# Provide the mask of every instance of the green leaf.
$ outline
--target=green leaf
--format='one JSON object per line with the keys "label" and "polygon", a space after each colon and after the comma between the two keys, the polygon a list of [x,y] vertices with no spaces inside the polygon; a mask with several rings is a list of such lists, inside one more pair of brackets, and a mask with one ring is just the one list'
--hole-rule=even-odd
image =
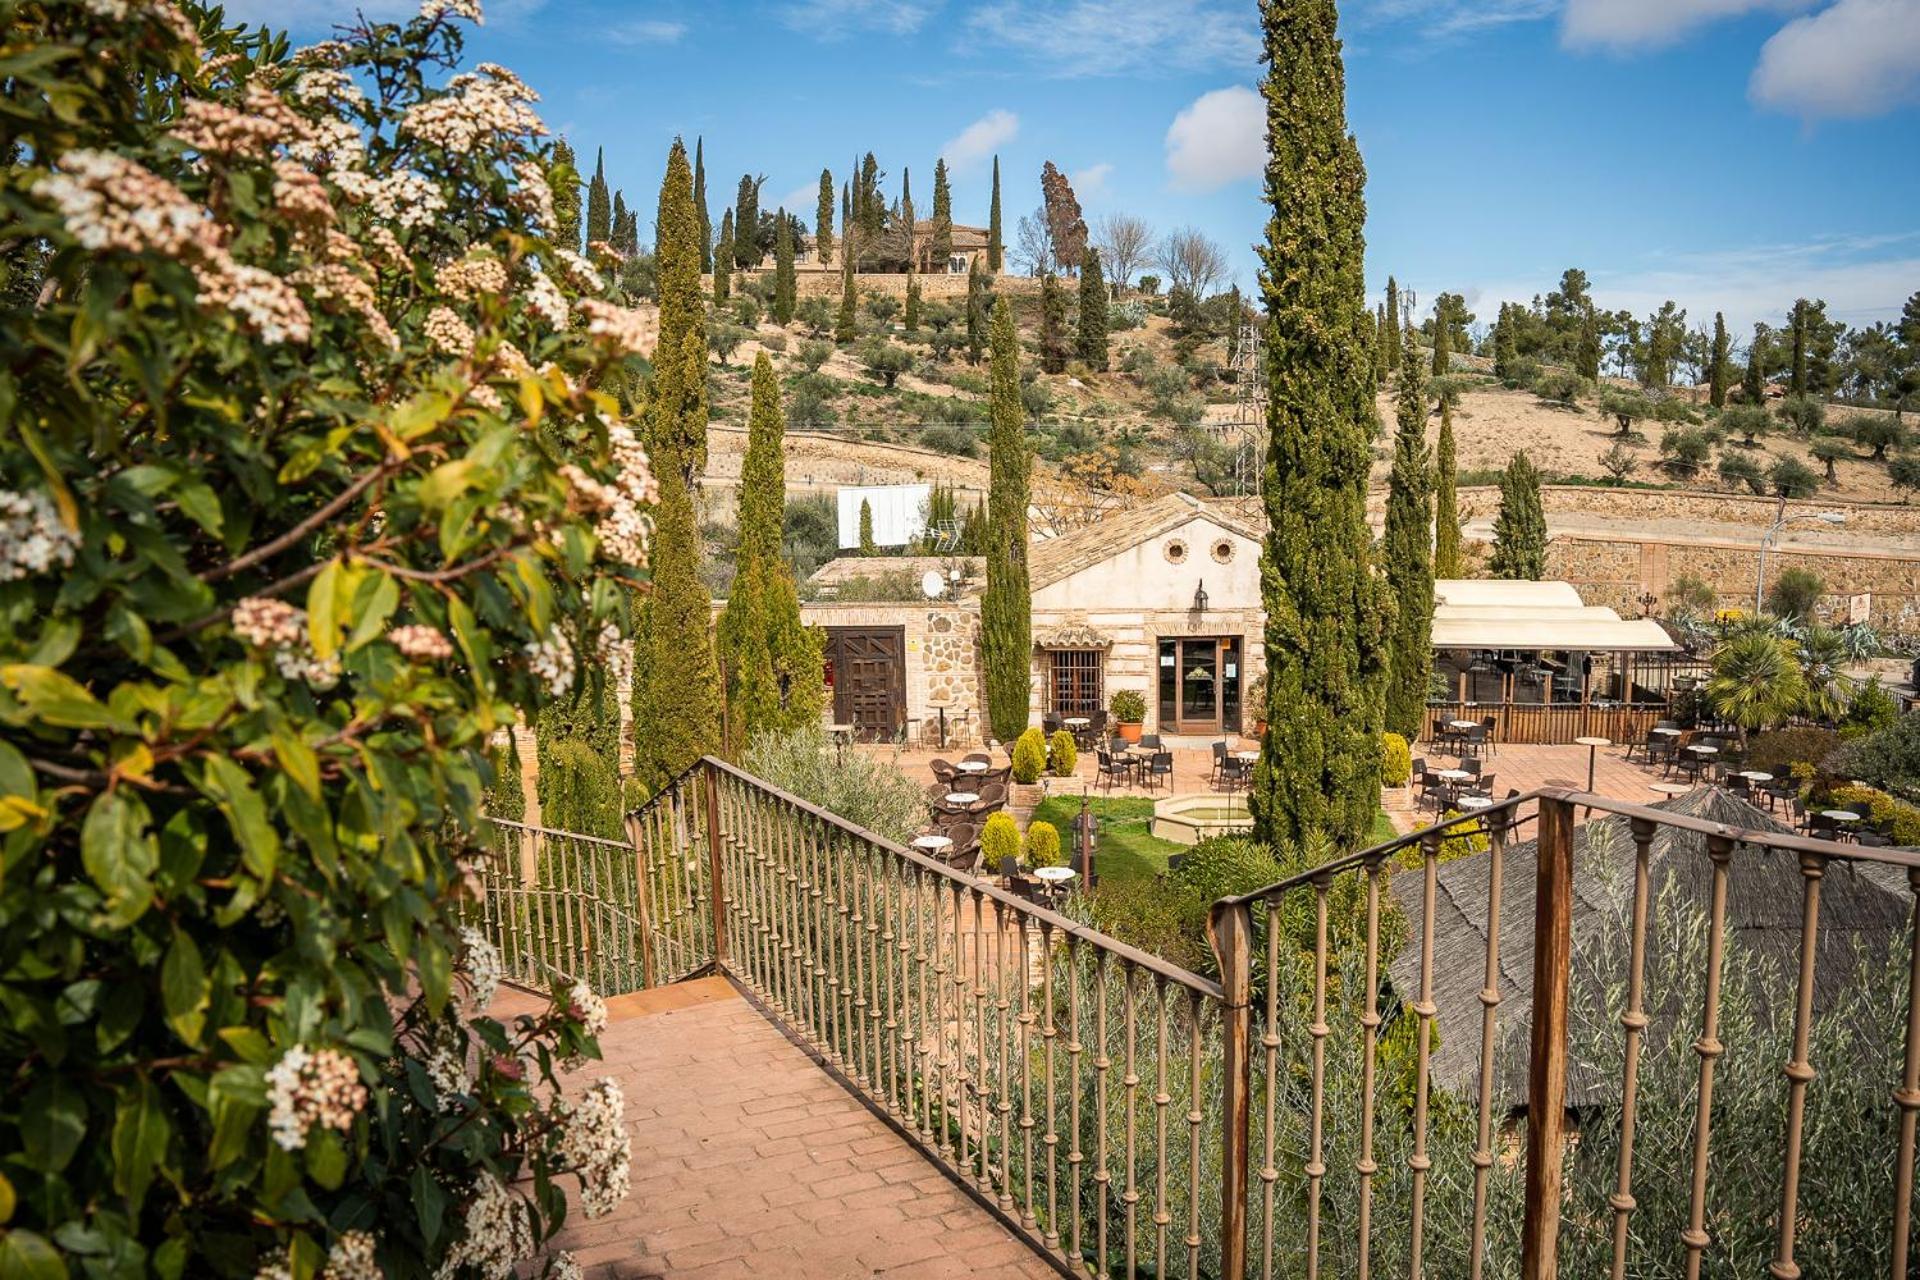
{"label": "green leaf", "polygon": [[112,1132],[111,1149],[114,1165],[114,1186],[136,1210],[141,1205],[147,1190],[163,1163],[171,1127],[157,1092],[148,1080],[142,1078],[120,1098]]}
{"label": "green leaf", "polygon": [[243,1061],[256,1066],[262,1066],[274,1056],[271,1044],[259,1030],[248,1026],[234,1026],[221,1029],[216,1035]]}
{"label": "green leaf", "polygon": [[200,1043],[210,996],[210,987],[198,947],[189,934],[177,929],[162,962],[161,973],[162,1004],[166,1019],[183,1041],[197,1047]]}
{"label": "green leaf", "polygon": [[446,1194],[425,1164],[415,1166],[410,1179],[410,1186],[423,1238],[430,1246],[440,1237],[447,1200]]}
{"label": "green leaf", "polygon": [[33,798],[37,793],[34,775],[25,757],[11,744],[0,740],[0,794]]}
{"label": "green leaf", "polygon": [[75,1086],[55,1076],[50,1076],[37,1085],[25,1098],[20,1115],[20,1131],[26,1156],[32,1167],[48,1173],[57,1173],[66,1167],[85,1135],[87,1119],[84,1097]]}
{"label": "green leaf", "polygon": [[4,1174],[0,1174],[0,1225],[11,1221],[16,1205],[16,1195],[11,1181],[6,1178]]}
{"label": "green leaf", "polygon": [[209,534],[218,537],[222,534],[223,513],[214,490],[208,485],[196,481],[179,485],[174,496],[182,511]]}
{"label": "green leaf", "polygon": [[446,1005],[451,982],[451,960],[448,951],[430,936],[420,941],[417,951],[417,966],[423,992],[430,1012],[437,1017]]}
{"label": "green leaf", "polygon": [[437,467],[422,480],[415,490],[416,499],[426,510],[436,510],[447,505],[475,483],[476,463],[470,457],[452,460]]}
{"label": "green leaf", "polygon": [[341,561],[336,557],[317,575],[309,587],[307,608],[310,640],[315,653],[321,660],[331,656],[337,648],[339,624],[336,617],[336,604],[342,569]]}
{"label": "green leaf", "polygon": [[67,1280],[69,1273],[64,1261],[53,1245],[42,1236],[29,1231],[11,1230],[0,1236],[0,1280]]}
{"label": "green leaf", "polygon": [[347,1154],[337,1135],[329,1130],[318,1130],[309,1138],[306,1149],[306,1168],[313,1180],[326,1190],[336,1190],[343,1183],[347,1167]]}
{"label": "green leaf", "polygon": [[246,771],[231,759],[218,755],[208,758],[204,785],[217,801],[242,849],[243,860],[248,870],[261,879],[271,876],[277,864],[279,849],[278,834],[268,820],[264,803]]}
{"label": "green leaf", "polygon": [[33,650],[28,656],[28,662],[35,665],[57,667],[66,661],[76,650],[81,634],[81,627],[77,620],[59,617],[48,622]]}
{"label": "green leaf", "polygon": [[264,1102],[264,1075],[258,1066],[236,1066],[222,1069],[211,1079],[209,1090],[209,1108],[215,1128],[209,1147],[209,1162],[214,1169],[222,1168],[244,1154]]}
{"label": "green leaf", "polygon": [[291,780],[307,795],[316,801],[320,799],[320,776],[317,756],[313,749],[288,726],[283,725],[273,729],[271,739],[276,759]]}
{"label": "green leaf", "polygon": [[356,589],[351,607],[355,621],[346,646],[347,652],[353,652],[380,635],[399,602],[399,587],[396,579],[383,571],[361,581]]}
{"label": "green leaf", "polygon": [[157,844],[147,829],[147,817],[142,804],[120,792],[106,792],[97,797],[89,809],[80,834],[83,866],[98,888],[107,896],[106,909],[111,920],[124,926],[139,918],[149,907],[153,894],[152,877],[159,864]]}
{"label": "green leaf", "polygon": [[53,668],[30,664],[9,664],[0,667],[0,682],[26,704],[35,717],[51,726],[80,729],[130,729],[76,681]]}

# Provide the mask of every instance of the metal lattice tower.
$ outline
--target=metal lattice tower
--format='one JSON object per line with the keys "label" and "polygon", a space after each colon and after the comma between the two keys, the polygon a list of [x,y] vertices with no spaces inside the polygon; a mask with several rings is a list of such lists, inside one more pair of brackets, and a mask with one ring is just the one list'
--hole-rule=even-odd
{"label": "metal lattice tower", "polygon": [[1229,428],[1234,449],[1234,470],[1235,490],[1238,495],[1256,494],[1260,491],[1266,447],[1266,393],[1260,326],[1251,319],[1242,319],[1230,367],[1235,373],[1236,398],[1233,418]]}

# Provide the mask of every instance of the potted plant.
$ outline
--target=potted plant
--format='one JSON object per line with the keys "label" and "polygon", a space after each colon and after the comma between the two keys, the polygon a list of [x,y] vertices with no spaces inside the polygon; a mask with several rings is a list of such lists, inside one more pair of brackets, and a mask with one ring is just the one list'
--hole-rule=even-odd
{"label": "potted plant", "polygon": [[1137,744],[1140,739],[1146,711],[1144,696],[1138,690],[1124,689],[1114,693],[1109,710],[1110,716],[1117,724],[1119,736],[1130,744]]}
{"label": "potted plant", "polygon": [[1413,797],[1411,783],[1411,751],[1406,739],[1399,734],[1388,732],[1381,735],[1382,767],[1381,775],[1382,791],[1382,808],[1391,813],[1407,813],[1413,809]]}
{"label": "potted plant", "polygon": [[1253,724],[1252,735],[1263,740],[1267,724],[1267,672],[1264,668],[1247,679],[1242,693],[1243,705]]}

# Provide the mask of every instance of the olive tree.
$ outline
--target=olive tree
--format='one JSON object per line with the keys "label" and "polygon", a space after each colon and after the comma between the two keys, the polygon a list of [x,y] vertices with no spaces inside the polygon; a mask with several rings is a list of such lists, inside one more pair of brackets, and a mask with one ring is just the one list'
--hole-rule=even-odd
{"label": "olive tree", "polygon": [[0,1273],[24,1276],[475,1276],[525,1272],[566,1212],[563,1170],[589,1216],[612,1208],[629,1178],[619,1090],[610,1080],[563,1097],[557,1064],[594,1055],[606,1008],[588,986],[561,979],[543,1008],[507,1020],[489,1013],[499,958],[469,921],[485,852],[480,805],[493,773],[488,740],[613,662],[647,558],[652,483],[646,455],[613,394],[640,342],[640,317],[598,298],[599,271],[557,235],[544,134],[524,84],[497,65],[449,78],[474,0],[435,0],[403,24],[356,21],[311,50],[191,23],[169,0],[11,9],[6,107],[14,160],[0,191],[12,269],[0,346],[0,723],[0,900],[4,1172],[0,1179]]}

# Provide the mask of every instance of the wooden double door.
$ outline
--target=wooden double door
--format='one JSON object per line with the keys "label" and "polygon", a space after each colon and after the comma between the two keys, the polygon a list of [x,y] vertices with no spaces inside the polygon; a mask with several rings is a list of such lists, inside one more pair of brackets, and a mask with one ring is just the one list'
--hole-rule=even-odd
{"label": "wooden double door", "polygon": [[825,652],[827,676],[832,688],[834,722],[853,725],[856,738],[865,741],[893,739],[905,729],[905,628],[890,628],[828,628]]}

